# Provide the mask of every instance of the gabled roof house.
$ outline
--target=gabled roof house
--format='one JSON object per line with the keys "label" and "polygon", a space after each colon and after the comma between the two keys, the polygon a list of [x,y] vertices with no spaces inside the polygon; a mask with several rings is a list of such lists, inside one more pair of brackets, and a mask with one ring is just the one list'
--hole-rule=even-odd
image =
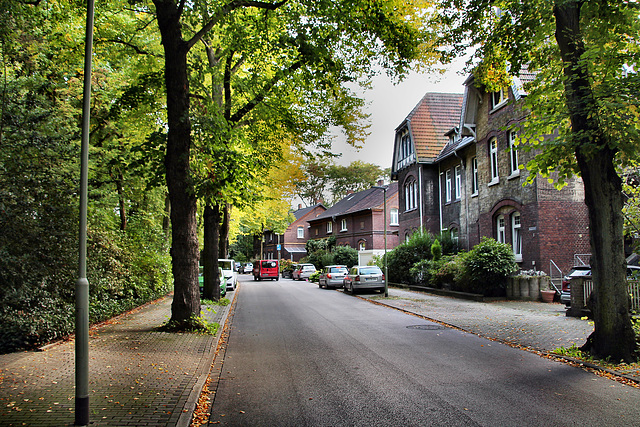
{"label": "gabled roof house", "polygon": [[[526,96],[522,83],[534,76],[523,73],[512,85],[497,92],[488,92],[471,77],[465,81],[465,95],[427,94],[396,130],[392,176],[404,191],[400,191],[399,230],[403,238],[421,227],[435,234],[446,232],[458,240],[460,249],[470,250],[484,235],[511,245],[522,270],[537,269],[550,273],[569,270],[573,263],[574,254],[589,253],[588,221],[581,178],[574,178],[561,190],[557,190],[545,179],[535,178],[531,184],[523,185],[529,174],[524,166],[536,154],[518,149],[517,125],[527,120],[528,112],[523,109],[522,98]],[[411,158],[411,150],[418,155]]]}
{"label": "gabled roof house", "polygon": [[460,114],[463,98],[463,94],[437,93],[427,93],[396,129],[393,159],[391,170],[391,179],[398,182],[399,194],[399,237],[404,240],[420,228],[438,235],[440,231],[437,159],[441,151],[453,137],[451,131],[460,121]]}
{"label": "gabled roof house", "polygon": [[347,246],[357,249],[361,255],[366,257],[384,252],[385,222],[385,192],[386,194],[386,213],[387,249],[391,249],[398,245],[398,188],[397,183],[392,183],[384,190],[380,186],[347,195],[330,208],[316,217],[308,220],[310,231],[310,239],[320,239],[335,236],[337,246]]}
{"label": "gabled roof house", "polygon": [[[321,203],[317,203],[309,207],[303,207],[299,205],[297,210],[293,211],[292,213],[296,220],[290,224],[283,235],[279,235],[269,230],[264,232],[263,237],[264,241],[263,258],[270,259],[287,259],[296,262],[307,255],[305,247],[307,241],[310,237],[308,221],[316,217],[326,211],[326,207]],[[278,245],[280,245],[280,251],[278,251]]]}

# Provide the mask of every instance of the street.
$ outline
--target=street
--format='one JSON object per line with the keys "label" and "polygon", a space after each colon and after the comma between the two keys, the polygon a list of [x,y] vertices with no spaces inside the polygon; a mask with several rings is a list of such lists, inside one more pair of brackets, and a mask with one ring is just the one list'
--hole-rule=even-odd
{"label": "street", "polygon": [[315,284],[288,280],[253,282],[250,275],[242,275],[218,386],[211,413],[211,422],[229,425],[341,426],[346,425],[481,425],[485,426],[508,425],[640,425],[640,391],[570,366],[434,323],[336,291],[321,289]]}

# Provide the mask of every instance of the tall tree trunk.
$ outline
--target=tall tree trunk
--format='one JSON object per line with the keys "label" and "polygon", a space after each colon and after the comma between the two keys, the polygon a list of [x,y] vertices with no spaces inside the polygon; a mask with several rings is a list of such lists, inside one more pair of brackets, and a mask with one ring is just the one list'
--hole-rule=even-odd
{"label": "tall tree trunk", "polygon": [[227,203],[224,206],[222,219],[222,223],[219,228],[219,250],[220,258],[228,258],[228,254],[229,242],[228,240],[230,224],[230,217],[231,205]]}
{"label": "tall tree trunk", "polygon": [[166,242],[168,242],[170,237],[170,233],[171,229],[170,224],[171,206],[170,199],[168,193],[165,196],[165,206],[162,226]]}
{"label": "tall tree trunk", "polygon": [[582,59],[585,49],[580,27],[580,9],[582,1],[555,1],[554,12],[556,19],[556,37],[563,61],[565,80],[565,95],[572,126],[572,136],[576,142],[576,157],[584,183],[586,204],[588,208],[592,256],[591,263],[594,286],[592,301],[595,329],[583,347],[597,357],[611,357],[613,361],[631,361],[635,358],[636,343],[629,312],[629,299],[624,252],[622,208],[623,204],[621,180],[616,172],[615,161],[616,152],[608,142],[605,132],[599,125],[597,107],[589,81],[587,65]]}
{"label": "tall tree trunk", "polygon": [[192,317],[200,315],[200,304],[198,278],[198,264],[199,256],[197,232],[196,201],[190,182],[190,167],[191,125],[189,117],[189,90],[187,66],[188,46],[182,38],[180,19],[180,10],[174,1],[168,0],[154,0],[159,28],[161,33],[165,59],[165,79],[167,94],[167,110],[168,126],[167,149],[165,159],[166,176],[171,206],[172,242],[171,252],[174,283],[171,323],[180,327],[190,325]]}
{"label": "tall tree trunk", "polygon": [[204,270],[204,284],[203,297],[206,299],[220,300],[220,287],[218,270],[219,246],[220,209],[218,205],[207,205],[204,209],[204,249],[203,254],[204,258],[203,262]]}

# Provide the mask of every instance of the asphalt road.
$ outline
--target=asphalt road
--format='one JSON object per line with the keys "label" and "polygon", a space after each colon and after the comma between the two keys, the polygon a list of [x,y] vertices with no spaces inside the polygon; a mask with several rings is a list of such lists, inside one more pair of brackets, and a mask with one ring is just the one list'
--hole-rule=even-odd
{"label": "asphalt road", "polygon": [[640,390],[620,384],[573,367],[437,324],[336,291],[321,290],[315,284],[288,280],[253,282],[243,274],[228,340],[211,414],[211,422],[237,426],[472,426],[601,426],[640,425]]}

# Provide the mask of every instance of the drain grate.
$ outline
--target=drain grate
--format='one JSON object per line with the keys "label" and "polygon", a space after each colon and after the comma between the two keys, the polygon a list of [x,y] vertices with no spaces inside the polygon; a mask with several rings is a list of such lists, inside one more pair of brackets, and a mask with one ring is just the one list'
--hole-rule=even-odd
{"label": "drain grate", "polygon": [[407,329],[426,330],[441,330],[445,329],[445,327],[441,325],[435,324],[430,324],[426,325],[417,325],[407,326]]}

